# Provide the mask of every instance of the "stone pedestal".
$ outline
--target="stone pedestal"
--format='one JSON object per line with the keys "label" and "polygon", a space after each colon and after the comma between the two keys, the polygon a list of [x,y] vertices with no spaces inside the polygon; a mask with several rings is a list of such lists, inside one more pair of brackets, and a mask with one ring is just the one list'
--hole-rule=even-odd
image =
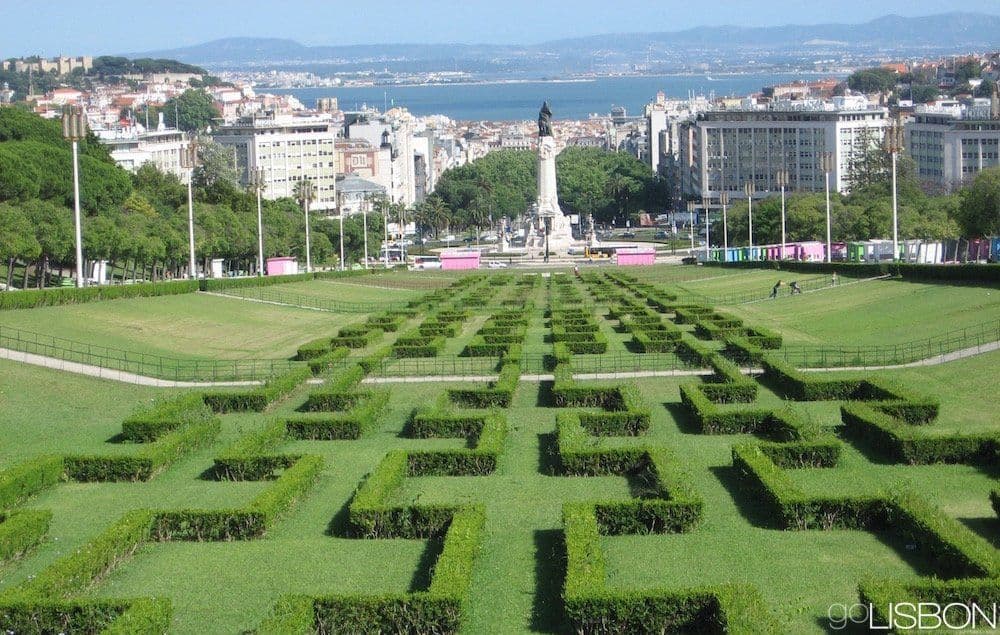
{"label": "stone pedestal", "polygon": [[[549,233],[549,252],[566,252],[574,241],[570,220],[564,215],[559,207],[556,176],[556,161],[555,140],[547,135],[539,138],[538,153],[538,196],[536,204],[536,211],[539,229],[544,229],[544,218],[550,218],[551,226]],[[544,237],[537,246],[544,249]]]}

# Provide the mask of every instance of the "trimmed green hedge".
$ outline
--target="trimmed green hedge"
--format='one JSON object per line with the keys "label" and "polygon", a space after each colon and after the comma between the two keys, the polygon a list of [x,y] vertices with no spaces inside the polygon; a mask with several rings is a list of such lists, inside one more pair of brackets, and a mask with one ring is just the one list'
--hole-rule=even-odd
{"label": "trimmed green hedge", "polygon": [[342,415],[315,417],[290,417],[284,421],[290,437],[301,439],[326,440],[358,439],[376,430],[380,423],[379,418],[388,403],[389,391],[369,391],[362,394],[362,398],[348,411]]}
{"label": "trimmed green hedge", "polygon": [[784,409],[777,411],[766,409],[724,409],[717,406],[703,393],[704,384],[682,384],[680,387],[681,401],[693,414],[703,434],[739,434],[743,433],[758,434],[785,441],[814,439],[820,434],[818,426],[803,420],[798,413],[790,409]]}
{"label": "trimmed green hedge", "polygon": [[0,564],[18,558],[39,543],[48,530],[52,515],[49,510],[21,510],[0,513]]}
{"label": "trimmed green hedge", "polygon": [[472,408],[505,408],[509,407],[520,378],[520,369],[519,362],[510,362],[506,354],[502,361],[498,379],[481,388],[455,389],[448,389],[447,394],[453,403]]}
{"label": "trimmed green hedge", "polygon": [[122,424],[122,438],[137,443],[146,443],[153,442],[166,433],[183,426],[210,421],[214,416],[213,412],[205,403],[201,393],[188,393],[177,397],[161,400],[130,415]]}
{"label": "trimmed green hedge", "polygon": [[938,463],[959,463],[983,465],[997,465],[1000,460],[1000,435],[986,433],[937,435],[925,432],[918,426],[925,421],[911,422],[900,416],[912,413],[898,410],[892,414],[893,403],[869,403],[853,402],[841,406],[841,418],[849,434],[867,440],[871,445],[888,454],[896,460],[914,465]]}
{"label": "trimmed green hedge", "polygon": [[286,396],[308,379],[312,377],[312,371],[308,365],[297,366],[286,372],[270,378],[260,387],[245,391],[221,392],[204,392],[204,400],[215,412],[220,413],[254,411],[262,412],[271,404]]}
{"label": "trimmed green hedge", "polygon": [[316,376],[323,374],[323,373],[339,366],[338,362],[347,358],[351,351],[346,347],[339,346],[318,357],[310,359],[307,363],[312,374]]}
{"label": "trimmed green hedge", "polygon": [[126,285],[106,285],[86,287],[81,289],[73,288],[66,288],[35,290],[25,290],[14,293],[0,293],[0,310],[11,310],[84,303],[97,301],[194,293],[199,289],[198,281],[184,281],[145,283]]}
{"label": "trimmed green hedge", "polygon": [[244,508],[224,510],[169,510],[155,513],[150,534],[157,540],[220,541],[251,539],[262,536],[278,517],[293,505],[313,486],[323,466],[323,460],[321,456],[307,455],[299,458]]}
{"label": "trimmed green hedge", "polygon": [[472,568],[482,540],[486,513],[479,507],[471,506],[455,510],[445,533],[441,553],[433,568],[433,575],[428,589],[401,594],[323,596],[290,596],[280,599],[271,616],[258,630],[262,633],[426,633],[453,634],[459,631],[465,618],[472,577]]}
{"label": "trimmed green hedge", "polygon": [[761,448],[751,444],[739,444],[732,447],[733,465],[764,497],[781,527],[798,530],[843,528],[892,533],[934,563],[936,574],[946,577],[996,577],[1000,572],[1000,553],[988,542],[955,519],[909,492],[896,493],[888,496],[835,497],[811,497],[799,490],[783,470]]}
{"label": "trimmed green hedge", "polygon": [[607,586],[605,558],[601,546],[601,532],[595,507],[586,503],[571,503],[563,506],[563,520],[567,559],[563,596],[566,614],[571,630],[580,633],[615,634],[649,632],[676,632],[718,630],[737,634],[778,633],[782,631],[767,610],[765,601],[752,586],[734,585],[681,590],[646,589],[639,591],[613,589]]}
{"label": "trimmed green hedge", "polygon": [[23,502],[32,496],[56,484],[60,481],[64,471],[63,460],[61,456],[40,456],[18,464],[0,473],[0,510],[11,508]]}
{"label": "trimmed green hedge", "polygon": [[126,455],[67,455],[63,457],[63,466],[66,477],[75,481],[93,482],[147,481],[185,454],[196,448],[206,445],[217,437],[221,429],[221,423],[216,417],[204,421],[199,421],[173,430],[159,437],[156,441],[143,444],[138,452]]}

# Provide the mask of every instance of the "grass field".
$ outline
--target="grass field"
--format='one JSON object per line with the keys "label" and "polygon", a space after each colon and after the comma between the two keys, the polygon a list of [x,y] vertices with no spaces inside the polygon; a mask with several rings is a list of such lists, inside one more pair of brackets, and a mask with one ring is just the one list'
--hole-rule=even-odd
{"label": "grass field", "polygon": [[363,315],[319,312],[198,294],[176,295],[0,312],[0,327],[9,327],[97,346],[184,359],[260,359],[287,358],[294,355],[298,345],[326,334],[333,335],[340,326],[363,320]]}
{"label": "grass field", "polygon": [[[172,633],[239,633],[259,627],[280,596],[296,593],[319,595],[405,592],[426,588],[441,542],[434,540],[346,538],[344,512],[361,480],[393,449],[419,450],[467,447],[462,439],[411,439],[404,434],[413,408],[436,401],[447,389],[471,384],[418,382],[387,386],[391,397],[375,432],[351,441],[287,441],[281,453],[321,455],[325,462],[317,483],[261,539],[227,542],[167,542],[146,545],[86,592],[88,597],[166,597],[173,603]],[[590,438],[592,448],[653,444],[666,447],[682,460],[687,479],[704,502],[703,520],[690,533],[602,536],[608,586],[614,589],[689,588],[733,581],[757,586],[769,609],[787,633],[828,633],[827,610],[832,603],[856,603],[858,581],[872,575],[910,580],[935,574],[934,567],[896,539],[855,530],[778,530],[768,521],[769,507],[732,465],[731,447],[755,436],[701,434],[680,399],[680,385],[699,380],[689,377],[650,377],[633,380],[651,413],[651,429],[643,437]],[[496,472],[488,476],[408,476],[393,502],[400,504],[484,504],[486,512],[485,536],[476,561],[463,633],[566,633],[561,596],[565,574],[562,508],[564,502],[629,499],[644,486],[628,476],[562,476],[557,452],[556,419],[548,382],[521,381],[505,414],[509,430]],[[333,332],[343,316],[204,296],[179,296],[0,313],[0,325],[30,323],[68,329],[79,337],[196,354],[210,344],[208,356],[289,355],[300,342]],[[0,567],[0,595],[88,541],[131,508],[229,508],[246,503],[270,483],[216,481],[206,476],[215,456],[234,441],[299,408],[315,386],[302,386],[264,414],[223,414],[219,439],[186,455],[147,483],[63,483],[29,500],[26,507],[53,511],[52,527],[41,545],[22,559]],[[122,421],[135,407],[176,391],[133,387],[0,361],[0,471],[39,454],[133,452],[133,446],[114,442]],[[877,282],[725,310],[739,313],[747,322],[780,330],[791,343],[814,332],[844,342],[912,337],[964,318],[952,305],[1000,316],[1000,294],[973,287]],[[951,465],[908,466],[874,455],[871,449],[844,437],[837,467],[786,470],[796,486],[814,497],[876,494],[909,487],[981,538],[1000,545],[1000,524],[988,500],[998,476],[995,466]],[[926,428],[933,433],[1000,433],[994,397],[1000,387],[1000,351],[942,365],[874,373],[941,400],[941,417]],[[788,408],[834,435],[840,432],[840,401],[785,402],[764,382],[752,407]],[[551,351],[544,311],[550,293],[544,284],[525,292],[510,286],[493,290],[497,297],[522,297],[535,301],[524,343],[525,355]],[[596,308],[593,316],[610,343],[606,357],[629,354],[626,336]],[[446,344],[445,354],[454,356],[483,324],[486,316],[476,315],[465,322],[458,337]],[[685,284],[715,289],[724,280],[749,286],[739,273]],[[294,285],[321,296],[337,286],[319,281]],[[653,269],[663,279],[702,268]],[[580,356],[576,370],[598,362],[601,356]],[[350,288],[358,299],[370,292],[362,286]],[[225,319],[238,325],[226,331]]]}
{"label": "grass field", "polygon": [[778,331],[784,336],[787,344],[866,346],[915,342],[944,335],[993,321],[1000,321],[1000,288],[913,283],[887,280],[848,285],[796,296],[783,295],[776,300],[729,307],[725,310]]}

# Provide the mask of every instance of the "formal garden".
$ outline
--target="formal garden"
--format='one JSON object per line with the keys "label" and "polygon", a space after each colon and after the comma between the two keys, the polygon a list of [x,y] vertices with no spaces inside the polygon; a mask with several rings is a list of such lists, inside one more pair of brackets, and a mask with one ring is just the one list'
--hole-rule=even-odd
{"label": "formal garden", "polygon": [[[438,633],[829,632],[845,606],[871,603],[871,624],[884,624],[893,602],[990,603],[1000,600],[1000,522],[998,387],[1000,290],[996,283],[899,280],[878,275],[780,272],[709,267],[659,266],[634,273],[610,268],[445,275],[410,273],[304,275],[274,280],[139,285],[115,298],[90,291],[28,292],[0,311],[0,385],[0,628],[10,632],[193,633]],[[799,281],[806,293],[765,299],[777,278]],[[15,361],[18,353],[72,365],[71,372]],[[87,376],[88,368],[126,373],[114,381]]]}

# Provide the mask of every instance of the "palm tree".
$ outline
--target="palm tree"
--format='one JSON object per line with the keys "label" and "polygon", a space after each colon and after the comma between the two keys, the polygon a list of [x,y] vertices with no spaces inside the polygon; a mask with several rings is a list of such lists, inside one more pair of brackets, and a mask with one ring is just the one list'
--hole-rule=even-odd
{"label": "palm tree", "polygon": [[316,199],[316,191],[312,183],[309,179],[302,179],[295,183],[293,192],[296,199],[302,207],[305,217],[305,222],[306,272],[311,273],[310,224],[309,214],[311,202]]}
{"label": "palm tree", "polygon": [[439,238],[439,230],[443,228],[446,232],[450,226],[451,214],[451,210],[447,203],[444,199],[438,196],[433,196],[429,198],[431,209],[431,217],[433,221],[433,225],[435,232],[435,238]]}

